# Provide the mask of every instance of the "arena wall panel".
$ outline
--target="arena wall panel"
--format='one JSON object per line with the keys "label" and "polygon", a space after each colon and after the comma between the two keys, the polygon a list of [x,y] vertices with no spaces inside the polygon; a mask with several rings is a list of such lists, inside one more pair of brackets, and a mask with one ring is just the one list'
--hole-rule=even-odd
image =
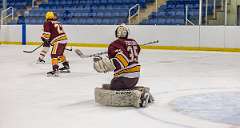
{"label": "arena wall panel", "polygon": [[225,38],[226,36],[225,40],[226,44],[225,47],[228,48],[240,48],[240,27],[238,26],[228,26],[227,28],[226,26],[225,33]]}
{"label": "arena wall panel", "polygon": [[41,42],[42,41],[40,37],[43,32],[43,30],[42,25],[27,25],[26,28],[26,41],[29,42]]}
{"label": "arena wall panel", "polygon": [[22,26],[20,25],[12,25],[10,26],[6,25],[2,25],[0,28],[0,41],[3,42],[22,42]]}
{"label": "arena wall panel", "polygon": [[[134,38],[140,43],[144,43],[156,40],[159,40],[159,44],[156,44],[157,47],[150,47],[148,48],[156,49],[193,50],[212,50],[223,51],[227,48],[238,49],[240,52],[240,44],[239,40],[240,32],[240,27],[236,26],[180,26],[169,26],[139,25],[129,26],[130,30],[130,37]],[[114,25],[65,25],[64,29],[67,34],[69,38],[69,42],[73,44],[73,46],[103,46],[107,46],[111,41],[115,39],[114,34],[116,26]],[[22,29],[24,28],[20,25],[9,25],[11,26],[2,25],[0,32],[0,41],[5,43],[22,42],[22,39],[26,38],[27,44],[34,44],[28,42],[41,42],[40,36],[42,33],[42,25],[26,25],[26,35],[24,35]]]}
{"label": "arena wall panel", "polygon": [[224,48],[225,44],[225,27],[217,26],[201,26],[200,29],[200,47],[213,47]]}

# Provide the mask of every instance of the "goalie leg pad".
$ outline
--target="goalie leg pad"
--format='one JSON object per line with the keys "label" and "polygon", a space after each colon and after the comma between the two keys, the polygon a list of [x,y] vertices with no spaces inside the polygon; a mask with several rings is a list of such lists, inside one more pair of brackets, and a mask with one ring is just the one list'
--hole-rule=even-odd
{"label": "goalie leg pad", "polygon": [[95,88],[95,102],[100,104],[103,105],[107,106],[122,107],[141,107],[141,102],[142,92],[138,90],[125,90],[119,91],[113,90],[109,90],[101,88]]}

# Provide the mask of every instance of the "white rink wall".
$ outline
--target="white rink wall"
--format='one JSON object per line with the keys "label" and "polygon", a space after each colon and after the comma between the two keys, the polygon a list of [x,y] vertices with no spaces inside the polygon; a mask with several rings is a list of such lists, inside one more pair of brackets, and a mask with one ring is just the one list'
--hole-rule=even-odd
{"label": "white rink wall", "polygon": [[[153,41],[154,40],[158,40],[161,42],[156,45],[167,46],[176,46],[199,47],[222,48],[240,48],[240,44],[239,40],[240,34],[240,27],[236,26],[200,26],[202,27],[196,26],[163,26],[145,25],[147,26],[141,25],[137,25],[133,26],[129,26],[130,30],[130,37],[135,39],[140,43]],[[65,31],[68,35],[70,42],[77,43],[89,43],[93,44],[93,43],[97,44],[99,43],[104,44],[108,44],[115,39],[114,33],[116,26],[114,25],[65,25],[64,28]],[[2,26],[0,32],[0,42],[22,42],[22,25],[11,25],[9,26]],[[42,25],[26,25],[26,42],[41,42],[40,36],[42,33]]]}
{"label": "white rink wall", "polygon": [[3,41],[6,42],[21,42],[22,40],[22,29],[21,25],[13,25],[9,26],[7,25],[3,25],[1,26],[0,27],[0,41],[3,42]]}

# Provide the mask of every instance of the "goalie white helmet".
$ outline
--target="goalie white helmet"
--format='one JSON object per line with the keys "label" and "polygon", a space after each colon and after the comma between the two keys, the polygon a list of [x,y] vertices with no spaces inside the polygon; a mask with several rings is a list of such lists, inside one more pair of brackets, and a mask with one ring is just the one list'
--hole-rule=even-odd
{"label": "goalie white helmet", "polygon": [[115,31],[115,36],[118,38],[127,38],[129,33],[129,29],[128,28],[125,24],[122,24],[118,26]]}

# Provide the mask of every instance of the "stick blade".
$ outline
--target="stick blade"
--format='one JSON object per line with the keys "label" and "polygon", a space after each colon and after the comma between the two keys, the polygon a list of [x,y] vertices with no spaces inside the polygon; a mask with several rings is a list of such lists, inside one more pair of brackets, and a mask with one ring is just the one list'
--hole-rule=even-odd
{"label": "stick blade", "polygon": [[75,53],[80,56],[84,55],[83,54],[79,49],[75,49]]}
{"label": "stick blade", "polygon": [[80,49],[75,49],[75,53],[82,58],[86,58],[86,57]]}
{"label": "stick blade", "polygon": [[69,51],[73,51],[72,47],[68,48],[65,48],[65,50]]}
{"label": "stick blade", "polygon": [[23,50],[24,53],[33,53],[33,51],[27,51]]}

